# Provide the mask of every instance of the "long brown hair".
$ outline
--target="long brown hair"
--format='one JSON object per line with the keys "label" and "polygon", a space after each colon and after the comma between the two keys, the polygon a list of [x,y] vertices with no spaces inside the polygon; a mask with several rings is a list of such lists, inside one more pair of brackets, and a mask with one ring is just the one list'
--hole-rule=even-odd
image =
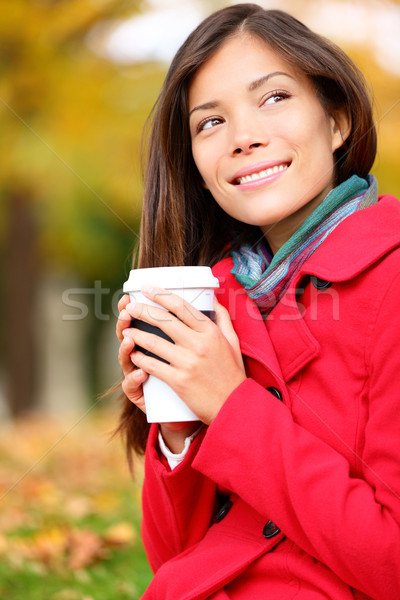
{"label": "long brown hair", "polygon": [[[363,76],[348,56],[336,45],[312,31],[295,18],[280,10],[265,10],[254,4],[239,4],[214,12],[196,28],[178,51],[170,66],[160,95],[152,113],[152,124],[148,147],[138,266],[143,267],[204,264],[212,266],[227,253],[227,247],[238,246],[244,239],[251,241],[260,235],[258,228],[237,221],[223,211],[204,187],[192,156],[189,126],[188,92],[191,81],[197,71],[221,46],[230,37],[244,33],[258,37],[290,64],[308,76],[313,83],[321,104],[330,115],[345,110],[351,124],[351,131],[345,143],[335,154],[336,185],[355,174],[365,178],[374,162],[376,151],[376,133],[373,121],[371,103]],[[142,412],[126,399],[120,423],[120,430],[125,437],[129,456],[132,450],[143,453],[149,428]]]}

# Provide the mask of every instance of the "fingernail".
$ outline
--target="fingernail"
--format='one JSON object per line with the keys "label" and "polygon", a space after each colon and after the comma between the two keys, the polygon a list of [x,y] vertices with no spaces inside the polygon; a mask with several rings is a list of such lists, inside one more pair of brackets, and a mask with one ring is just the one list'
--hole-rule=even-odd
{"label": "fingernail", "polygon": [[144,284],[141,288],[141,292],[148,295],[152,295],[154,294],[154,290],[153,286],[152,286],[148,284]]}
{"label": "fingernail", "polygon": [[122,335],[125,337],[128,337],[130,333],[130,329],[128,328],[129,329],[125,329],[122,331]]}

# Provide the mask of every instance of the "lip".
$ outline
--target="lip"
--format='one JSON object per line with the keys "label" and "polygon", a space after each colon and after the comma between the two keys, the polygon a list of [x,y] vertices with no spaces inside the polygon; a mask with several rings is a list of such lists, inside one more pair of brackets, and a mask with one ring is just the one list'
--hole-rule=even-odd
{"label": "lip", "polygon": [[243,168],[236,172],[230,181],[230,183],[234,185],[238,185],[238,179],[242,177],[248,176],[261,171],[265,170],[270,169],[276,166],[286,165],[289,166],[291,161],[270,161],[268,162],[262,162],[251,165]]}

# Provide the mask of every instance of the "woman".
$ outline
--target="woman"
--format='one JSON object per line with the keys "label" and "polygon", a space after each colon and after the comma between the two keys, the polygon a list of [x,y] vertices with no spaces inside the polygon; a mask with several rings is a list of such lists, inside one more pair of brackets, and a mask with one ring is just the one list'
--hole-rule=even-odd
{"label": "woman", "polygon": [[[400,326],[397,298],[400,292],[400,207],[392,196],[377,197],[377,183],[369,173],[375,157],[376,137],[368,95],[361,74],[342,51],[282,11],[266,11],[255,5],[243,4],[224,9],[208,17],[191,35],[173,60],[157,105],[149,148],[139,262],[140,267],[187,264],[209,264],[220,281],[216,325],[171,294],[148,288],[143,293],[177,316],[161,323],[162,308],[147,314],[123,296],[117,330],[126,401],[121,423],[129,451],[146,451],[142,535],[155,577],[143,598],[188,599],[398,599],[400,595],[400,422],[398,418],[400,356],[397,348]],[[200,422],[154,424],[148,429],[141,385],[151,373],[166,381],[199,417]],[[163,328],[175,344],[129,327],[131,317],[140,317]],[[134,350],[136,345],[152,350],[167,361],[162,362]]]}

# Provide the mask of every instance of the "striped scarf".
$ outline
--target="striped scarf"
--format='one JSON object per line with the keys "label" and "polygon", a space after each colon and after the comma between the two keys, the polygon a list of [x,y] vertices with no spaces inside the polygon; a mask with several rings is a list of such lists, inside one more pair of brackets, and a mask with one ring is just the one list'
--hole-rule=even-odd
{"label": "striped scarf", "polygon": [[375,203],[378,198],[377,180],[369,174],[367,181],[354,175],[331,191],[288,241],[280,248],[276,254],[272,257],[265,244],[264,238],[254,245],[243,244],[238,251],[233,251],[232,255],[234,266],[232,272],[237,280],[245,289],[250,298],[254,300],[265,318],[283,295],[288,287],[293,276],[317,248],[340,223],[351,214]]}

